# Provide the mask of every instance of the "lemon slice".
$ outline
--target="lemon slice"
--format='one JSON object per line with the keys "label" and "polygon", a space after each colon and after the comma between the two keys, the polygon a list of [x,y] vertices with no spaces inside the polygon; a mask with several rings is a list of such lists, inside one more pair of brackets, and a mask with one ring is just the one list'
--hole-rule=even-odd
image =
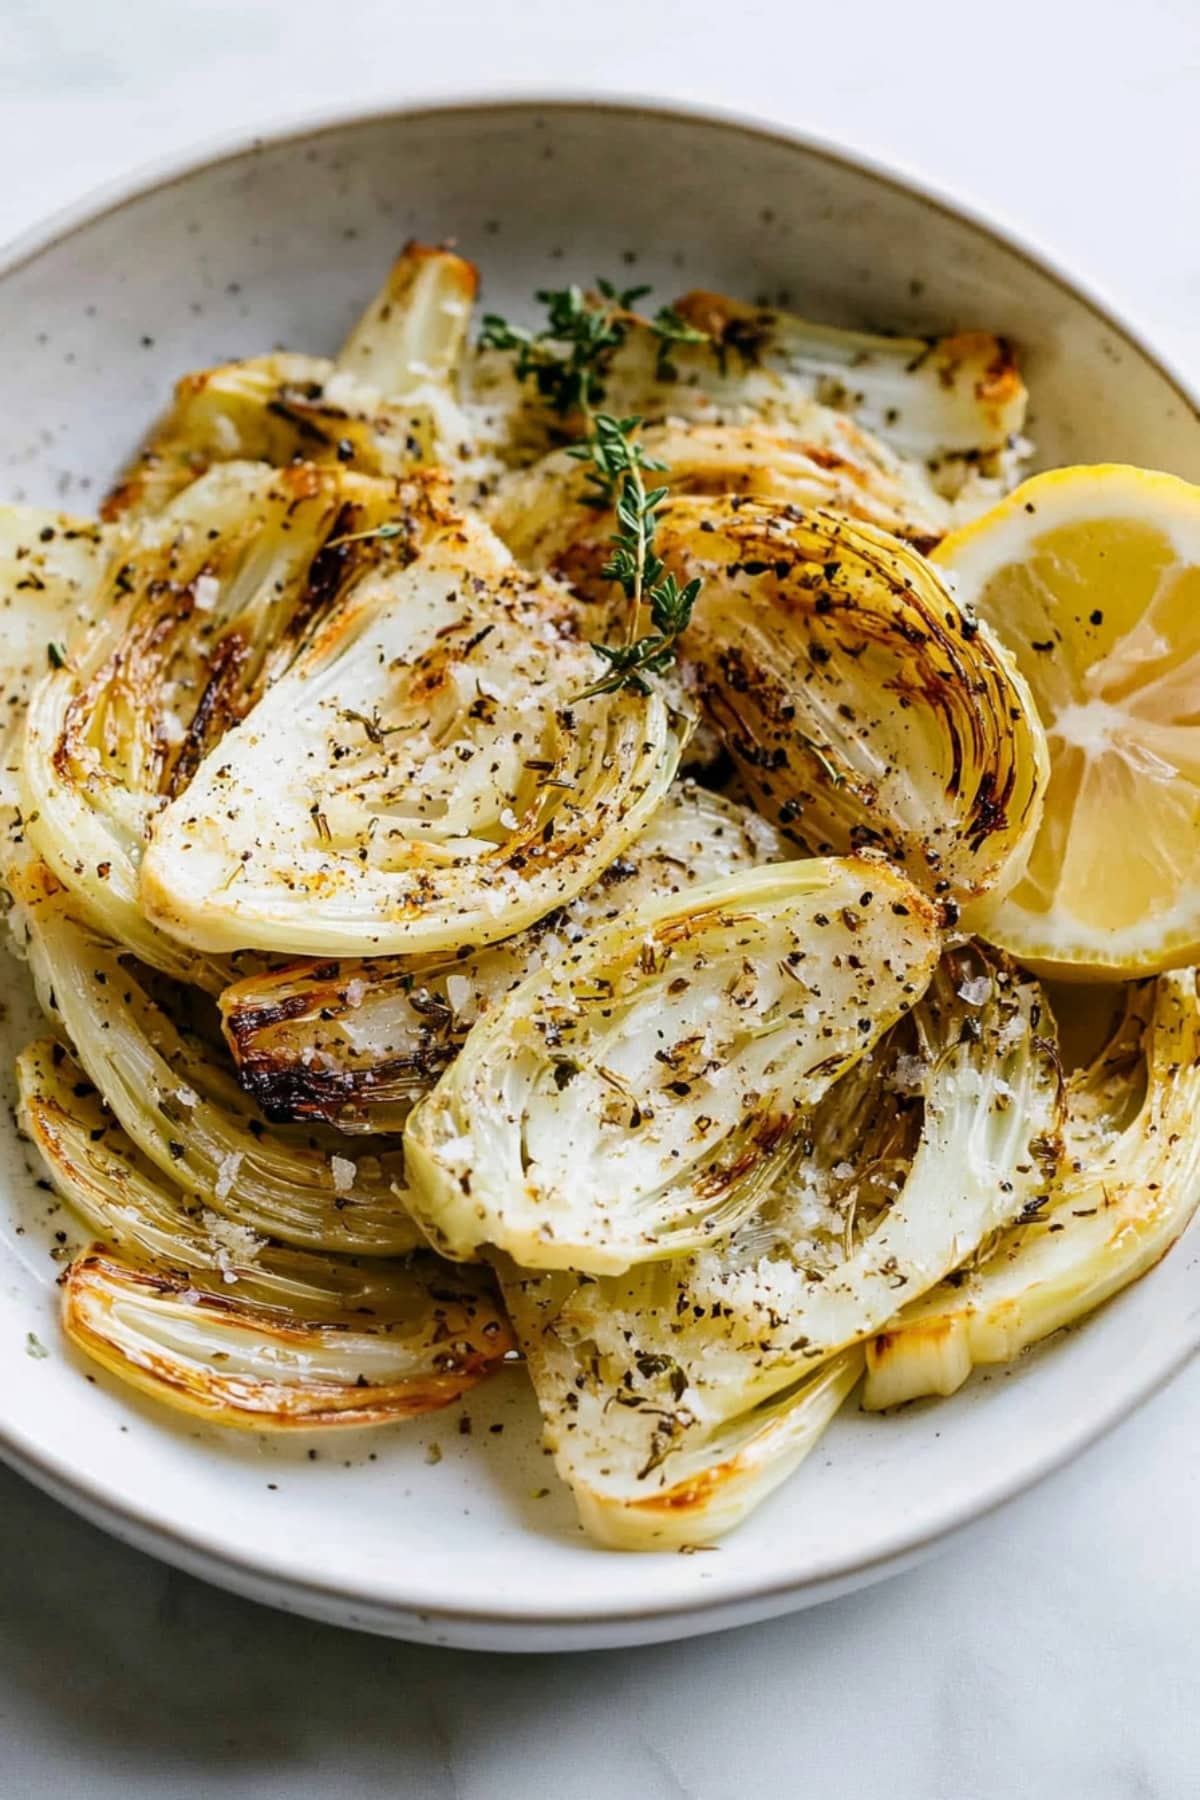
{"label": "lemon slice", "polygon": [[1048,738],[1052,768],[1042,821],[1023,878],[1001,899],[980,902],[970,914],[972,928],[1041,972],[1080,979],[1140,976],[1200,959],[1200,489],[1172,476],[1117,464],[1056,470],[1027,481],[995,509],[943,541],[932,559],[950,574],[957,597],[991,624],[1012,651],[1034,695]]}

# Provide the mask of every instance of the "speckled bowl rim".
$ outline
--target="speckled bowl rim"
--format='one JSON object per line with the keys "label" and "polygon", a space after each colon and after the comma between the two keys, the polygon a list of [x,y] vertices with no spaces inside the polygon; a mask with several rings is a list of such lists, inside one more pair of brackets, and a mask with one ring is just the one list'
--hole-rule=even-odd
{"label": "speckled bowl rim", "polygon": [[[1168,1383],[1200,1351],[1200,1306],[1184,1321],[1175,1350],[1144,1374],[1113,1390],[1077,1425],[1067,1425],[1052,1446],[984,1495],[949,1504],[933,1524],[919,1530],[899,1528],[867,1557],[833,1557],[801,1578],[748,1582],[712,1601],[687,1594],[642,1607],[572,1603],[550,1610],[508,1605],[446,1606],[434,1586],[381,1600],[336,1582],[324,1582],[264,1548],[254,1559],[228,1551],[217,1534],[176,1528],[119,1498],[102,1482],[80,1477],[65,1459],[34,1448],[0,1418],[0,1459],[88,1520],[121,1540],[246,1596],[361,1629],[434,1640],[437,1626],[476,1628],[488,1648],[565,1648],[574,1629],[580,1648],[624,1641],[651,1641],[697,1629],[710,1631],[806,1606],[911,1566],[1072,1461]],[[985,214],[899,164],[762,116],[692,101],[564,87],[551,92],[507,85],[503,90],[439,96],[426,100],[316,109],[283,118],[257,131],[233,130],[151,161],[97,187],[0,246],[0,282],[42,254],[147,195],[247,155],[395,119],[577,111],[648,116],[711,127],[807,153],[921,202],[990,240],[1087,309],[1155,369],[1199,421],[1200,393],[1105,294],[1063,267],[1052,254],[991,212]]]}

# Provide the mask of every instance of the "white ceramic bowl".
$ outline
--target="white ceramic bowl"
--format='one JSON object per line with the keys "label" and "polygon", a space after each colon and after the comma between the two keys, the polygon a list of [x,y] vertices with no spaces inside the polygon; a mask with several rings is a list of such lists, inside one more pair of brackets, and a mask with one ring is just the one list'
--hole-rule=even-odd
{"label": "white ceramic bowl", "polygon": [[[1042,258],[942,200],[827,147],[739,121],[634,104],[469,103],[321,123],[212,153],[93,201],[12,250],[0,273],[0,494],[87,510],[183,370],[275,346],[330,351],[406,236],[452,237],[482,265],[488,302],[520,308],[535,287],[630,268],[666,295],[696,283],[782,301],[837,323],[937,331],[974,325],[1000,330],[1020,345],[1041,462],[1126,459],[1200,478],[1200,424],[1192,398],[1130,330]],[[241,1592],[326,1619],[419,1640],[537,1650],[651,1641],[743,1622],[807,1604],[901,1567],[1076,1453],[1178,1369],[1200,1340],[1194,1235],[1139,1285],[1079,1329],[944,1402],[877,1419],[849,1411],[793,1480],[714,1555],[615,1555],[587,1545],[539,1447],[536,1414],[519,1372],[507,1373],[449,1412],[389,1433],[277,1444],[183,1424],[85,1368],[61,1345],[55,1322],[56,1231],[69,1230],[10,1128],[0,1144],[0,1454],[48,1490],[120,1537]],[[9,967],[2,1078],[31,1021],[24,974]]]}

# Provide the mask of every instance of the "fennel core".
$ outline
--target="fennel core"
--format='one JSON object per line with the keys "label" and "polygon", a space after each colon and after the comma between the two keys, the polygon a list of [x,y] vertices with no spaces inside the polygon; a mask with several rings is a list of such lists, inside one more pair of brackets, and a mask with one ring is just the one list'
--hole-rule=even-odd
{"label": "fennel core", "polygon": [[[617,646],[594,641],[592,647],[608,666],[608,672],[575,697],[580,700],[626,687],[643,694],[649,692],[648,676],[665,672],[675,660],[678,639],[687,627],[702,583],[696,578],[681,587],[655,551],[656,516],[669,488],[646,488],[645,473],[663,471],[667,465],[646,456],[635,436],[642,419],[637,414],[622,418],[597,410],[604,397],[604,380],[613,356],[633,324],[654,334],[657,346],[656,376],[668,381],[676,377],[669,350],[673,344],[708,342],[708,334],[688,324],[668,305],[647,318],[632,309],[649,290],[644,285],[618,291],[611,283],[600,279],[593,295],[574,285],[562,290],[538,290],[537,298],[546,308],[546,325],[531,333],[492,313],[484,317],[480,346],[514,353],[517,378],[533,381],[537,391],[562,418],[580,413],[585,425],[585,438],[568,453],[588,465],[586,502],[599,510],[614,510],[616,526],[602,576],[620,587],[630,605],[625,641]],[[643,609],[648,609],[650,631],[637,635]]]}

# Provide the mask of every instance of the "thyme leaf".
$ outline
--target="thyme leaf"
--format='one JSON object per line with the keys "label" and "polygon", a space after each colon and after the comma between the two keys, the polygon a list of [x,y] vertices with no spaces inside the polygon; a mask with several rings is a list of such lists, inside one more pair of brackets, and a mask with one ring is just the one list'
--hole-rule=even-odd
{"label": "thyme leaf", "polygon": [[656,378],[663,383],[678,380],[678,369],[669,356],[671,344],[699,344],[711,341],[709,333],[686,322],[672,305],[663,305],[656,313],[650,323],[657,340]]}
{"label": "thyme leaf", "polygon": [[405,534],[406,526],[400,522],[388,522],[375,527],[356,532],[344,534],[327,540],[324,549],[332,549],[351,543],[369,540],[385,541]]}

